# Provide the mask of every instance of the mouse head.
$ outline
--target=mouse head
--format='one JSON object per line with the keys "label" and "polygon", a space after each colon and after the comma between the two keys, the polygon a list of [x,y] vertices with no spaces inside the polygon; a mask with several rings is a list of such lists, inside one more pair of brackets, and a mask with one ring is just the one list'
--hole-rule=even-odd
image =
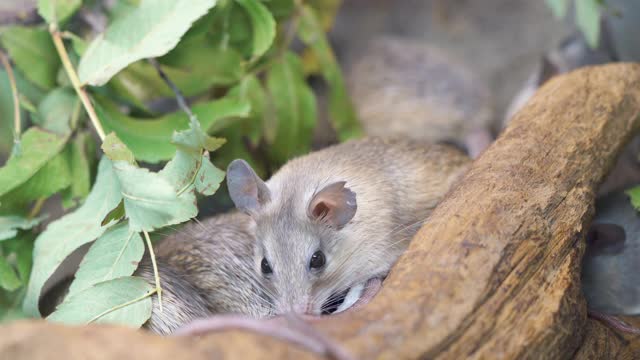
{"label": "mouse head", "polygon": [[[270,189],[268,184],[262,181],[244,160],[235,160],[228,166],[227,181],[230,196],[237,208],[251,216],[256,224],[256,243],[254,247],[255,269],[272,301],[277,314],[289,312],[319,314],[326,310],[335,295],[336,286],[345,280],[345,264],[341,255],[344,251],[343,245],[350,231],[348,224],[354,217],[357,209],[356,194],[346,187],[343,181],[326,184],[312,192],[295,189],[293,184],[288,188]],[[303,186],[312,186],[311,184],[299,183]]]}

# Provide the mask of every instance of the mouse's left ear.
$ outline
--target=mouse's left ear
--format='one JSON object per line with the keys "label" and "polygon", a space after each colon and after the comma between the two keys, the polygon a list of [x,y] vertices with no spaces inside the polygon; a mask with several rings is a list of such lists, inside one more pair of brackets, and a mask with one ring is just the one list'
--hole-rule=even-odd
{"label": "mouse's left ear", "polygon": [[345,187],[346,182],[342,181],[327,185],[313,196],[308,207],[308,214],[311,219],[328,224],[330,226],[339,229],[348,223],[354,216],[357,210],[356,195],[353,191]]}
{"label": "mouse's left ear", "polygon": [[270,192],[267,186],[257,175],[246,161],[240,159],[236,159],[229,164],[227,171],[227,183],[230,196],[237,208],[241,211],[251,215],[257,211],[266,203],[270,200]]}

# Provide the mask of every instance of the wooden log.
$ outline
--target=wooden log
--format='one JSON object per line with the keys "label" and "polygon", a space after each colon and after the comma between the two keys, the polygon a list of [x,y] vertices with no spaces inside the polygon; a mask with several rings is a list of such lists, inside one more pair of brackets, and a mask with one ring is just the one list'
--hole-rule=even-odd
{"label": "wooden log", "polygon": [[[579,273],[584,235],[593,214],[594,190],[610,168],[621,148],[640,125],[640,65],[617,64],[583,69],[554,79],[544,86],[515,118],[501,137],[474,164],[462,181],[448,195],[421,229],[386,281],[382,290],[371,303],[359,310],[319,321],[316,326],[360,359],[469,358],[513,359],[528,358],[571,358],[594,349],[594,334],[603,332],[599,325],[588,322],[579,284]],[[159,340],[139,333],[140,345],[128,345],[131,353],[148,346],[145,342],[178,346],[186,358],[201,358],[200,349],[219,359],[236,359],[312,358],[309,354],[291,348],[282,342],[243,332],[214,333],[197,340],[181,339]],[[18,326],[31,326],[27,324],[17,324],[0,330],[0,358],[18,359],[31,350],[19,343],[3,340]],[[57,326],[47,333],[54,337],[63,332],[81,343],[87,332],[109,332],[105,327],[67,328],[63,331]],[[48,326],[35,324],[43,330]]]}

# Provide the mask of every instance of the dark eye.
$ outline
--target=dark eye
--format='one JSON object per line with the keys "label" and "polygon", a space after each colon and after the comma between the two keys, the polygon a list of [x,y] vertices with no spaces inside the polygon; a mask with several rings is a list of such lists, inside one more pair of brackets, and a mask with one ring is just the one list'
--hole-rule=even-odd
{"label": "dark eye", "polygon": [[273,271],[269,263],[266,258],[263,258],[261,262],[261,270],[263,274],[271,274]]}
{"label": "dark eye", "polygon": [[326,261],[325,256],[322,251],[317,251],[311,256],[309,267],[312,269],[316,269],[320,268],[324,266]]}

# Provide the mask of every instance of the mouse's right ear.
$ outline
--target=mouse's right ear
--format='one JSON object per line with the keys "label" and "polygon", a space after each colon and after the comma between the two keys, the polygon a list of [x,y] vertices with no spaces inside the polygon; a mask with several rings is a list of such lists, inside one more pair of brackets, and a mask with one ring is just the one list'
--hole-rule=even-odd
{"label": "mouse's right ear", "polygon": [[246,161],[240,159],[236,159],[230,163],[227,169],[227,184],[230,196],[236,207],[241,211],[250,214],[256,211],[270,199],[270,193],[268,187],[257,175]]}

